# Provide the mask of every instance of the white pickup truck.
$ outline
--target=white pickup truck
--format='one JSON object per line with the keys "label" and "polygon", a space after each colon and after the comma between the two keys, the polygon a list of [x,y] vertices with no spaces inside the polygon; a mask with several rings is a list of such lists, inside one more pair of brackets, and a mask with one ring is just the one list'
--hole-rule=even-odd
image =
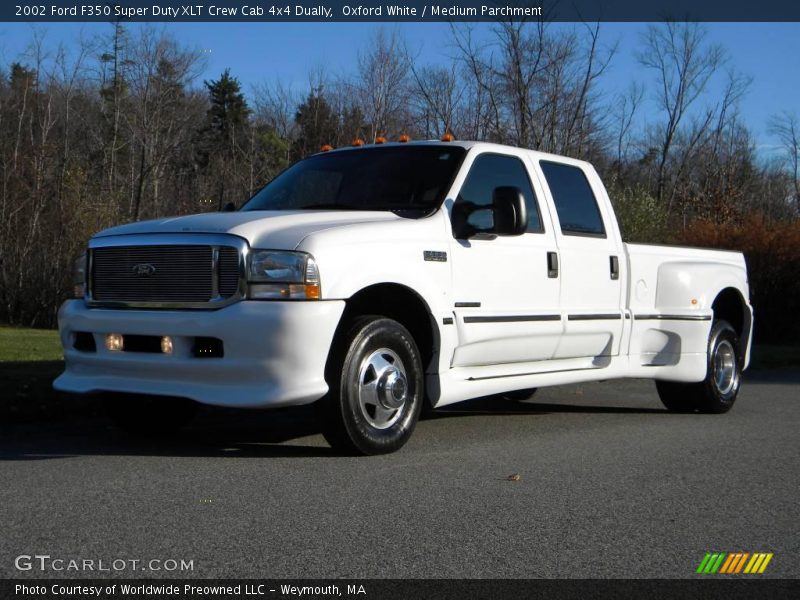
{"label": "white pickup truck", "polygon": [[257,408],[319,403],[325,437],[336,449],[374,455],[399,449],[410,437],[425,402],[430,409],[485,395],[530,395],[538,387],[623,377],[652,378],[665,407],[673,411],[723,413],[732,406],[749,360],[752,320],[745,261],[740,253],[624,243],[606,191],[593,166],[582,161],[489,143],[432,141],[373,145],[322,152],[291,165],[236,211],[168,218],[113,227],[94,236],[77,268],[76,298],[64,303],[58,317],[67,370],[54,383],[58,390],[140,398],[134,413],[158,423],[162,397],[178,397],[210,405]]}

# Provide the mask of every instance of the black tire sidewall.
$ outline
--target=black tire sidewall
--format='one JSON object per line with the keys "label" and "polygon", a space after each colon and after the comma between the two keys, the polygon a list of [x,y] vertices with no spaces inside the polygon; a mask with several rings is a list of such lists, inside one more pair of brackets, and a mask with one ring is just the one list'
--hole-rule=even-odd
{"label": "black tire sidewall", "polygon": [[[730,409],[736,399],[741,383],[743,362],[738,337],[735,330],[727,321],[721,320],[715,322],[710,333],[709,339],[707,365],[707,374],[705,382],[705,393],[707,404],[706,409],[715,412],[724,412]],[[729,341],[734,351],[736,374],[736,382],[733,388],[726,394],[721,393],[714,380],[714,359],[718,345],[724,341]]]}
{"label": "black tire sidewall", "polygon": [[[419,351],[410,333],[399,323],[387,318],[375,318],[368,320],[354,332],[343,363],[339,399],[342,421],[349,438],[358,450],[365,454],[381,454],[395,451],[405,444],[413,431],[422,408],[424,384],[423,370]],[[381,348],[387,348],[395,352],[404,364],[410,396],[402,408],[402,415],[398,421],[386,429],[378,429],[369,424],[363,416],[358,400],[359,375],[362,361],[373,352]]]}
{"label": "black tire sidewall", "polygon": [[522,402],[531,399],[537,392],[538,388],[526,388],[528,389],[514,390],[500,394],[499,395],[503,400],[510,401]]}

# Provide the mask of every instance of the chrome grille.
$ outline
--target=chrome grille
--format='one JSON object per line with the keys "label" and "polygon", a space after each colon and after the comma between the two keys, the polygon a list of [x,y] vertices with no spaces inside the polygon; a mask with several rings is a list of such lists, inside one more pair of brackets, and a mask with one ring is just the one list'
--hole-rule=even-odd
{"label": "chrome grille", "polygon": [[[230,298],[237,294],[239,285],[239,249],[230,246],[192,245],[144,245],[140,246],[107,246],[92,249],[91,264],[91,299],[92,303],[161,304],[172,306],[184,303],[194,306]],[[215,254],[218,248],[217,273],[214,269]]]}

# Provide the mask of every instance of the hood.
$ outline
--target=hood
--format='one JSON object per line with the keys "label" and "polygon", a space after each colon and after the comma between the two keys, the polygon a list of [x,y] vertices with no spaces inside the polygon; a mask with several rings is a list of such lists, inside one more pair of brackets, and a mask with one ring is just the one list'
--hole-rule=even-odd
{"label": "hood", "polygon": [[94,237],[102,237],[135,234],[164,233],[223,233],[235,235],[246,239],[251,247],[294,250],[304,238],[311,234],[328,229],[362,223],[391,221],[403,219],[388,211],[316,211],[302,210],[300,211],[260,211],[208,213],[138,222],[115,227],[101,231]]}

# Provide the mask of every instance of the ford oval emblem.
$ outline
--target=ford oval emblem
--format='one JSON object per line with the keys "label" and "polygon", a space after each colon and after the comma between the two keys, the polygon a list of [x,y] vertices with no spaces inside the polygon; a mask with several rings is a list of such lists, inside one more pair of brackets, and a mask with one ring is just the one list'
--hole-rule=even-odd
{"label": "ford oval emblem", "polygon": [[146,263],[140,263],[133,266],[133,272],[134,276],[139,277],[149,277],[153,275],[156,271],[156,267],[152,264]]}

